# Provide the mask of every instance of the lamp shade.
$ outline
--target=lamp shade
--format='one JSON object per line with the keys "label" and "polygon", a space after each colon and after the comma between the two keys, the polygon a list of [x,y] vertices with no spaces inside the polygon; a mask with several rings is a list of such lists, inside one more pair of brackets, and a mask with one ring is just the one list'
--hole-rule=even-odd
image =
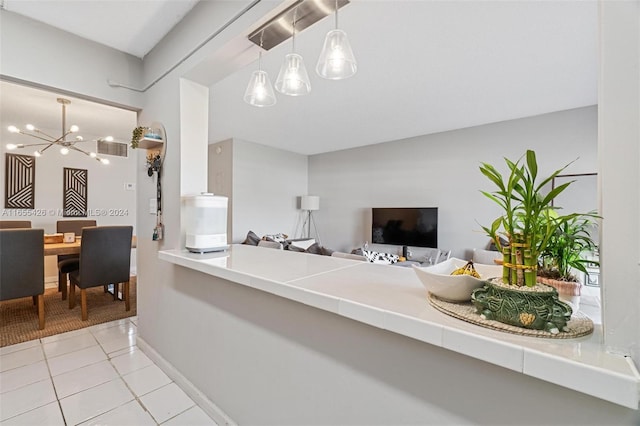
{"label": "lamp shade", "polygon": [[345,79],[354,75],[357,70],[357,64],[346,33],[339,29],[335,29],[327,33],[322,51],[319,57],[316,69],[317,74],[326,79],[336,80]]}
{"label": "lamp shade", "polygon": [[244,96],[244,100],[251,105],[259,107],[265,107],[274,105],[276,102],[276,97],[271,82],[267,73],[261,70],[255,70],[252,74]]}
{"label": "lamp shade", "polygon": [[290,53],[285,56],[285,60],[278,75],[275,85],[276,90],[286,95],[293,96],[299,96],[308,94],[311,90],[310,80],[304,64],[303,57],[295,53]]}
{"label": "lamp shade", "polygon": [[302,196],[301,199],[301,210],[307,210],[312,211],[319,210],[319,198],[320,197],[316,196],[306,195],[308,196]]}

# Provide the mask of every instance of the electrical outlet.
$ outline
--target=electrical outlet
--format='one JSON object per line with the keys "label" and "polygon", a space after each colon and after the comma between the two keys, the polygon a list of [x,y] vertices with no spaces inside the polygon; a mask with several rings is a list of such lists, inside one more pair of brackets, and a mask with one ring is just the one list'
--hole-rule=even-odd
{"label": "electrical outlet", "polygon": [[128,191],[135,191],[135,183],[124,183],[124,189]]}
{"label": "electrical outlet", "polygon": [[157,213],[157,199],[155,198],[150,198],[149,201],[149,213],[153,215],[156,215]]}

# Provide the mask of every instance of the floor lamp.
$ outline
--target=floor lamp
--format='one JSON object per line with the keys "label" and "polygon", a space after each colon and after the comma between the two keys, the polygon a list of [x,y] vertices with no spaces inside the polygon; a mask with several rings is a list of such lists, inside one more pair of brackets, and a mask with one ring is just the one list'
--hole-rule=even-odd
{"label": "floor lamp", "polygon": [[303,224],[303,230],[306,225],[307,231],[307,238],[311,238],[311,226],[313,226],[317,240],[320,242],[320,239],[313,216],[313,211],[319,210],[319,196],[314,196],[309,195],[307,196],[301,196],[301,210],[307,211],[306,212],[305,220]]}

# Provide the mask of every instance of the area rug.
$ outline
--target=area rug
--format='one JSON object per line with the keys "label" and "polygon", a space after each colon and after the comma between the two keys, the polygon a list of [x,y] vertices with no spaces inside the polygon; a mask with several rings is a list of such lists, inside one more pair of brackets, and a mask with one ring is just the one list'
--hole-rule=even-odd
{"label": "area rug", "polygon": [[102,323],[137,315],[136,306],[136,277],[131,277],[130,294],[131,311],[125,311],[124,301],[114,301],[112,294],[104,292],[103,287],[95,287],[87,289],[87,299],[88,321],[81,321],[80,294],[79,290],[76,291],[76,305],[73,309],[69,309],[67,300],[62,300],[61,295],[56,288],[45,289],[44,299],[45,311],[45,330],[39,330],[37,308],[30,297],[4,301],[0,303],[0,347],[71,331]]}

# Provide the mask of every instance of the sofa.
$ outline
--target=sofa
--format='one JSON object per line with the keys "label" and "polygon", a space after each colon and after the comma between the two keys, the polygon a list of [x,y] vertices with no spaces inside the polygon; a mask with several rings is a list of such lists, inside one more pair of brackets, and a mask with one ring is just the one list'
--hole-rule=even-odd
{"label": "sofa", "polygon": [[312,238],[290,239],[284,234],[268,234],[260,237],[252,231],[249,231],[245,239],[242,244],[266,247],[292,251],[309,253],[313,254],[330,256],[335,251],[322,246]]}

